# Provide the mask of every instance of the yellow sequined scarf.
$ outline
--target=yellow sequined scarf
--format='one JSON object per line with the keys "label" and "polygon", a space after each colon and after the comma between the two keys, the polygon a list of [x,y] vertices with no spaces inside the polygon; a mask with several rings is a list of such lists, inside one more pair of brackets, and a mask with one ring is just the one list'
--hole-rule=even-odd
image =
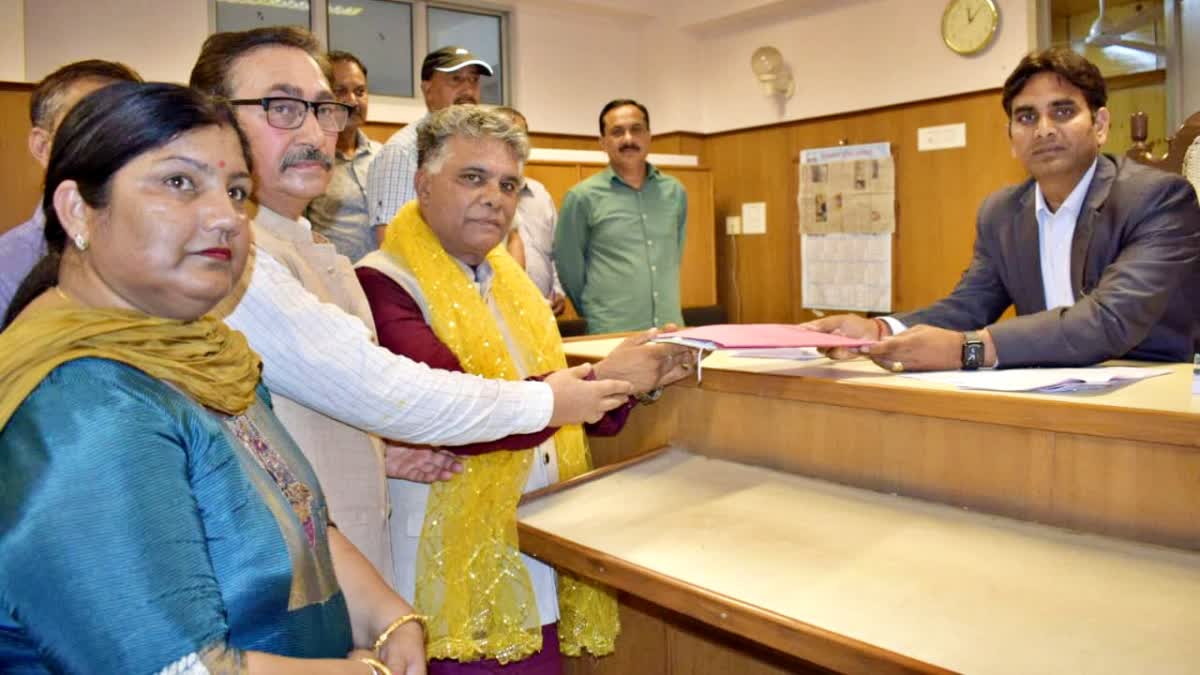
{"label": "yellow sequined scarf", "polygon": [[[465,459],[463,472],[452,480],[432,485],[418,550],[415,605],[432,618],[427,627],[428,657],[469,661],[490,657],[504,663],[520,660],[541,649],[540,623],[530,580],[517,550],[516,507],[529,473],[533,450],[498,451]],[[519,380],[519,373],[497,322],[472,281],[442,247],[413,200],[403,207],[389,226],[382,249],[414,274],[428,303],[431,326],[438,338],[457,356],[465,371],[492,379]],[[556,322],[538,290],[501,245],[486,256],[494,272],[492,295],[528,371],[539,375],[567,366]],[[560,572],[558,588],[561,651],[576,656],[584,649],[595,655],[611,654],[619,628],[616,600],[610,592]],[[586,439],[580,425],[563,426],[554,436],[561,481],[571,478],[591,468]]]}
{"label": "yellow sequined scarf", "polygon": [[241,414],[253,403],[260,370],[260,359],[249,347],[243,334],[230,330],[222,321],[209,316],[190,322],[163,319],[125,310],[83,308],[79,306],[27,311],[0,334],[0,430],[23,401],[54,368],[69,361],[91,357],[103,358],[127,364],[178,387],[204,406],[229,414]]}

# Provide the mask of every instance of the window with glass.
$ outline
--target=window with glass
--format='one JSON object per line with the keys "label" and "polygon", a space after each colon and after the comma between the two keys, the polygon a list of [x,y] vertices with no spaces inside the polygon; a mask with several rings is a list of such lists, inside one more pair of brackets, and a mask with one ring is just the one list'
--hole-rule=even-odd
{"label": "window with glass", "polygon": [[[481,99],[483,103],[502,104],[508,100],[507,51],[508,16],[506,12],[455,4],[446,4],[421,0],[210,0],[215,10],[216,31],[239,31],[269,26],[292,25],[312,30],[329,50],[346,51],[356,56],[369,70],[369,90],[376,95],[421,98],[416,81],[420,64],[426,53],[451,45],[465,47],[493,66],[495,76],[482,78]],[[420,36],[426,39],[420,46]]]}
{"label": "window with glass", "polygon": [[216,29],[218,32],[241,31],[271,26],[296,26],[307,29],[311,27],[310,4],[304,0],[215,0]]}
{"label": "window with glass", "polygon": [[413,84],[413,39],[412,28],[413,8],[411,3],[392,0],[354,0],[330,3],[328,7],[328,43],[331,50],[340,50],[354,54],[369,70],[369,89],[372,94],[403,97],[415,96]]}
{"label": "window with glass", "polygon": [[450,45],[466,48],[491,65],[494,71],[494,76],[482,78],[481,103],[502,104],[506,101],[504,43],[505,14],[430,5],[427,10],[428,52]]}

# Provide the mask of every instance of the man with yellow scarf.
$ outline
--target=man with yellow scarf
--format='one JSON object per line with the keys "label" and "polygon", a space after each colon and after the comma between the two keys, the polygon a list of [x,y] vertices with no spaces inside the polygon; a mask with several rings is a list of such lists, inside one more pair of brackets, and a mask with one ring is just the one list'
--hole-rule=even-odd
{"label": "man with yellow scarf", "polygon": [[[566,366],[555,318],[538,290],[500,244],[511,223],[522,185],[522,166],[529,153],[528,136],[504,116],[478,106],[459,105],[431,114],[418,129],[417,199],[405,205],[388,227],[382,248],[359,262],[358,274],[370,303],[381,345],[435,367],[509,380],[544,374]],[[610,593],[567,575],[556,577],[552,569],[518,552],[514,512],[521,493],[581,474],[591,466],[583,428],[571,425],[539,434],[512,436],[486,445],[460,448],[466,470],[455,478],[432,486],[392,480],[393,542],[397,589],[430,617],[427,627],[431,674],[489,673],[503,664],[521,662],[504,673],[546,674],[562,672],[560,651],[577,656],[584,649],[598,656],[612,651],[618,628],[616,603]],[[595,367],[596,377],[614,377],[631,382],[641,393],[686,375],[687,351],[647,342],[650,332],[631,338]],[[623,424],[632,402],[600,422],[600,432],[615,433]]]}

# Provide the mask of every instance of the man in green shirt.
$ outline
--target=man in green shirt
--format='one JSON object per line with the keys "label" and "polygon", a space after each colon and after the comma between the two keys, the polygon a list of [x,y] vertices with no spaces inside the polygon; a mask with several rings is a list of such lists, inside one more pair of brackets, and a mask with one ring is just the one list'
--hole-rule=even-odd
{"label": "man in green shirt", "polygon": [[554,243],[555,264],[565,292],[586,322],[589,334],[642,330],[670,323],[682,325],[679,272],[684,243],[687,211],[686,192],[678,180],[663,173],[646,161],[651,140],[648,110],[642,104],[625,98],[606,103],[599,116],[600,144],[610,158],[610,167],[576,185],[564,196]]}

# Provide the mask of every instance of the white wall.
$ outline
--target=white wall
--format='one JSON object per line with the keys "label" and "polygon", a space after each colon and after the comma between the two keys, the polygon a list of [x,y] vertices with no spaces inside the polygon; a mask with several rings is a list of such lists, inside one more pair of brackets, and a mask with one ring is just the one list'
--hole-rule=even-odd
{"label": "white wall", "polygon": [[[807,2],[777,3],[741,13],[727,21],[708,22],[698,30],[682,29],[692,71],[655,71],[655,82],[648,87],[648,97],[663,92],[655,107],[682,106],[675,119],[686,129],[710,132],[846,112],[1000,86],[1016,63],[1030,48],[1028,0],[996,0],[1002,16],[994,43],[980,54],[964,58],[945,48],[940,36],[940,22],[945,0],[811,0]],[[754,49],[768,44],[780,49],[797,82],[796,94],[784,104],[762,95],[748,65]],[[681,96],[679,81],[685,82],[688,93]]]}
{"label": "white wall", "polygon": [[24,33],[20,28],[24,22],[24,0],[0,0],[0,80],[15,81],[24,81],[25,65]]}
{"label": "white wall", "polygon": [[33,82],[66,63],[87,58],[98,58],[121,61],[133,67],[147,80],[186,82],[209,26],[208,0],[26,0],[25,5],[25,77]]}
{"label": "white wall", "polygon": [[[1001,23],[996,42],[980,55],[965,58],[952,53],[940,42],[939,23],[945,0],[621,0],[508,0],[512,7],[514,99],[537,131],[594,135],[598,110],[610,98],[633,97],[648,103],[656,133],[678,130],[712,132],[863,109],[998,86],[1029,46],[1029,0],[999,0]],[[0,55],[24,41],[24,67],[17,56],[0,60],[9,73],[2,78],[35,80],[63,63],[92,56],[128,62],[149,79],[185,81],[209,26],[209,0],[26,0],[23,4],[18,0],[0,0]],[[751,51],[767,43],[780,49],[799,82],[796,95],[782,106],[762,96],[748,66]],[[373,99],[371,117],[379,121],[408,122],[424,112],[420,99]]]}

